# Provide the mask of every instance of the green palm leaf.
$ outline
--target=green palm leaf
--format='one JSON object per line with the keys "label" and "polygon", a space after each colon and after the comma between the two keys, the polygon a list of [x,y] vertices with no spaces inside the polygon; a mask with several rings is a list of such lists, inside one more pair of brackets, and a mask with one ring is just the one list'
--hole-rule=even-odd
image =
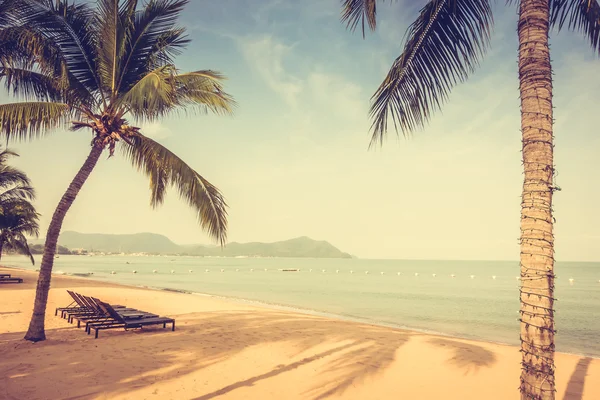
{"label": "green palm leaf", "polygon": [[19,186],[17,187],[13,187],[9,189],[5,190],[0,193],[0,204],[9,201],[20,199],[32,200],[35,196],[35,191],[33,187],[29,186]]}
{"label": "green palm leaf", "polygon": [[376,6],[377,0],[343,0],[343,4],[342,21],[347,23],[347,27],[353,31],[360,25],[361,25],[363,37],[364,39],[366,31],[365,21],[371,30],[376,29]]}
{"label": "green palm leaf", "polygon": [[593,49],[600,54],[600,5],[597,0],[552,0],[550,4],[551,6],[550,10],[551,26],[557,26],[559,32],[568,21],[568,29],[582,33],[588,38]]}
{"label": "green palm leaf", "polygon": [[119,106],[123,106],[137,118],[152,120],[165,115],[176,106],[176,88],[171,78],[175,71],[173,66],[167,65],[149,72],[144,76],[127,92],[115,103]]}
{"label": "green palm leaf", "polygon": [[224,92],[221,82],[225,77],[218,72],[207,70],[199,71],[175,75],[170,78],[173,82],[176,88],[176,95],[178,104],[183,105],[191,105],[199,106],[202,111],[211,111],[217,114],[228,114],[232,112],[235,102],[231,96]]}
{"label": "green palm leaf", "polygon": [[16,251],[29,257],[33,265],[35,265],[35,261],[33,256],[28,245],[27,240],[23,234],[19,233],[15,233],[13,234],[9,233],[6,237],[6,241],[9,247],[13,248]]}
{"label": "green palm leaf", "polygon": [[130,144],[124,143],[122,149],[134,166],[150,177],[151,205],[155,207],[162,204],[167,187],[172,186],[176,187],[181,197],[192,207],[196,209],[198,221],[203,229],[213,238],[217,240],[223,245],[226,241],[227,231],[227,205],[220,191],[190,167],[173,153],[158,143],[140,134],[136,134],[129,140]]}
{"label": "green palm leaf", "polygon": [[72,110],[70,106],[64,103],[42,102],[21,102],[17,103],[0,104],[0,135],[4,135],[8,139],[15,137],[21,140],[34,138],[60,126],[66,126],[68,119],[72,114]]}
{"label": "green palm leaf", "polygon": [[[447,100],[449,92],[454,85],[465,80],[473,71],[487,47],[493,22],[490,0],[431,0],[421,9],[419,17],[407,30],[407,37],[402,54],[394,62],[388,74],[373,96],[370,113],[373,120],[373,134],[371,144],[382,142],[386,133],[390,115],[397,133],[400,128],[405,135],[423,126],[429,119],[433,111],[439,109],[442,103]],[[368,21],[375,17],[375,6],[366,0],[345,1],[346,7],[343,15],[353,28],[357,26],[357,21],[365,15]]]}
{"label": "green palm leaf", "polygon": [[172,56],[177,55],[182,48],[189,42],[184,35],[185,29],[175,27],[176,20],[189,0],[154,0],[147,3],[143,10],[136,12],[134,18],[127,35],[126,54],[123,61],[123,65],[117,86],[118,90],[127,91],[147,72],[168,64],[173,64]]}
{"label": "green palm leaf", "polygon": [[37,33],[50,40],[59,51],[68,68],[70,74],[91,93],[97,93],[101,97],[101,82],[97,72],[97,50],[95,43],[97,36],[93,30],[93,25],[89,22],[93,20],[94,12],[87,3],[79,4],[68,4],[67,0],[49,1],[27,0],[20,0],[15,3],[19,6],[13,11],[20,21],[20,26]]}
{"label": "green palm leaf", "polygon": [[56,79],[38,72],[25,69],[5,67],[0,66],[0,80],[4,81],[6,89],[15,96],[27,99],[35,99],[45,101],[57,101],[64,100],[63,90],[61,90],[60,83]]}

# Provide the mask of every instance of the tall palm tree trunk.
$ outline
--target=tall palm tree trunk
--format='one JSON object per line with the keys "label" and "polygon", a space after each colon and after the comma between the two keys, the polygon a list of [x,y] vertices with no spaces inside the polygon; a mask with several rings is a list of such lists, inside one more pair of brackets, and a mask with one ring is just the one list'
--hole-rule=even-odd
{"label": "tall palm tree trunk", "polygon": [[524,177],[521,208],[521,245],[520,266],[521,272],[520,303],[522,368],[520,389],[521,399],[548,400],[555,398],[554,361],[554,247],[552,205],[554,167],[553,162],[553,138],[552,75],[548,41],[549,25],[549,0],[520,0],[518,29],[519,45],[518,61],[520,85],[522,146]]}
{"label": "tall palm tree trunk", "polygon": [[91,151],[83,165],[78,172],[60,201],[54,213],[47,232],[44,250],[37,286],[33,313],[25,339],[35,342],[45,340],[45,332],[44,328],[46,307],[50,286],[51,274],[59,236],[64,218],[67,212],[73,203],[78,193],[95,166],[103,150],[103,146],[97,143],[92,145]]}

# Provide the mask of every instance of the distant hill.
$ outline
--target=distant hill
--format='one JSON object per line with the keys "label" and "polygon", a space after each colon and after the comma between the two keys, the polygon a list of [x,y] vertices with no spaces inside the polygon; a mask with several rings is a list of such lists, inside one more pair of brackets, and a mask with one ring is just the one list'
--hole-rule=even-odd
{"label": "distant hill", "polygon": [[268,243],[253,242],[249,243],[242,243],[232,242],[228,244],[222,249],[218,247],[199,246],[188,248],[188,252],[195,255],[216,256],[228,256],[232,257],[239,256],[283,257],[299,257],[322,258],[352,258],[350,255],[341,251],[326,241],[318,241],[305,237],[301,237],[283,241]]}
{"label": "distant hill", "polygon": [[71,231],[64,231],[59,238],[59,244],[70,249],[84,249],[90,251],[94,251],[120,253],[120,252],[127,253],[149,252],[156,253],[176,253],[180,251],[180,246],[174,243],[168,238],[162,235],[150,233],[124,234],[88,234]]}
{"label": "distant hill", "polygon": [[350,255],[341,251],[326,241],[317,241],[304,236],[293,239],[271,243],[262,243],[258,242],[246,243],[231,242],[222,249],[218,246],[196,245],[187,245],[183,246],[176,244],[164,235],[149,233],[127,234],[87,234],[70,231],[64,231],[59,238],[59,244],[70,249],[84,249],[88,251],[93,251],[117,253],[147,253],[170,254],[182,254],[198,256],[218,256],[233,257],[237,256],[282,257],[338,258],[352,258]]}

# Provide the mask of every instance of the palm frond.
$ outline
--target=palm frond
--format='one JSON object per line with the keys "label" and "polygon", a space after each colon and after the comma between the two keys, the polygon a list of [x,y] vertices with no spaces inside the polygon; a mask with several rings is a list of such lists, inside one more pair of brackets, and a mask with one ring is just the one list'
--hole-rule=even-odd
{"label": "palm frond", "polygon": [[[13,167],[3,165],[0,169],[0,189],[7,189],[11,188],[15,186],[24,187],[31,187],[31,183],[27,175],[23,172]],[[32,197],[34,192],[31,192]]]}
{"label": "palm frond", "polygon": [[20,102],[18,103],[0,104],[0,135],[5,136],[8,140],[14,137],[21,140],[34,138],[46,133],[50,130],[66,125],[68,119],[73,113],[71,107],[67,104],[63,103],[45,102]]}
{"label": "palm frond", "polygon": [[102,88],[97,72],[96,59],[96,38],[90,22],[93,18],[94,12],[87,3],[71,4],[66,0],[50,1],[28,0],[19,0],[21,26],[38,33],[52,42],[60,52],[66,64],[71,75],[92,93],[97,93],[100,97]]}
{"label": "palm frond", "polygon": [[182,51],[190,41],[185,33],[187,31],[183,28],[174,28],[163,33],[156,39],[154,45],[149,50],[147,54],[146,63],[142,70],[150,70],[168,64],[173,64],[175,57],[181,54]]}
{"label": "palm frond", "polygon": [[208,70],[202,70],[188,73],[178,74],[171,77],[176,88],[177,105],[185,106],[189,105],[198,106],[203,111],[211,111],[217,114],[228,114],[232,112],[235,105],[233,97],[223,91],[223,86],[220,82],[226,78],[221,74],[217,72]]}
{"label": "palm frond", "polygon": [[35,261],[33,256],[28,245],[27,240],[23,234],[19,233],[11,234],[9,233],[6,237],[7,244],[13,249],[20,253],[29,257],[33,265],[35,265]]}
{"label": "palm frond", "polygon": [[128,42],[118,83],[117,90],[128,91],[143,76],[148,72],[169,64],[173,63],[171,56],[178,54],[179,50],[189,42],[184,36],[185,29],[174,27],[179,15],[189,0],[152,0],[147,3],[143,9],[136,12],[130,31],[127,36]]}
{"label": "palm frond", "polygon": [[96,31],[101,40],[97,43],[98,51],[98,71],[103,85],[107,91],[111,93],[111,99],[114,99],[118,88],[118,80],[121,74],[123,59],[126,55],[125,51],[133,22],[133,17],[137,3],[137,0],[126,0],[122,2],[119,0],[98,0],[96,17],[94,21]]}
{"label": "palm frond", "polygon": [[431,0],[421,11],[416,21],[409,27],[403,53],[395,61],[383,82],[374,94],[370,112],[373,122],[372,126],[373,132],[371,145],[383,141],[387,129],[390,113],[397,133],[399,128],[407,134],[424,125],[435,109],[439,109],[442,103],[447,100],[450,91],[455,84],[466,80],[478,64],[488,45],[493,21],[490,0]]}
{"label": "palm frond", "polygon": [[0,192],[0,204],[8,202],[15,200],[19,200],[23,199],[27,200],[31,200],[35,198],[35,189],[31,186],[17,186]]}
{"label": "palm frond", "polygon": [[165,115],[176,106],[176,88],[171,78],[175,72],[174,66],[167,65],[149,72],[144,76],[115,102],[118,106],[124,107],[138,119],[143,119],[152,120]]}
{"label": "palm frond", "polygon": [[600,5],[597,0],[551,0],[550,7],[550,22],[552,27],[557,27],[559,32],[568,21],[568,29],[582,33],[588,38],[593,49],[600,55]]}
{"label": "palm frond", "polygon": [[341,20],[347,24],[347,28],[353,31],[360,25],[361,26],[363,38],[365,37],[366,31],[365,21],[371,30],[375,30],[377,21],[376,18],[376,6],[377,0],[343,0],[343,8]]}
{"label": "palm frond", "polygon": [[0,29],[0,64],[8,73],[12,72],[12,81],[7,85],[7,89],[19,94],[23,94],[19,87],[27,89],[37,88],[33,91],[29,90],[24,94],[27,99],[30,94],[40,93],[39,100],[67,100],[72,103],[93,105],[95,101],[94,95],[71,74],[59,48],[54,45],[53,41],[32,30],[22,26]]}
{"label": "palm frond", "polygon": [[43,101],[57,101],[64,100],[63,92],[59,86],[57,88],[57,80],[41,73],[25,69],[5,67],[0,66],[0,80],[3,80],[6,88],[14,96],[26,99],[35,99]]}
{"label": "palm frond", "polygon": [[162,204],[167,187],[172,186],[176,187],[181,197],[196,210],[198,220],[201,226],[210,236],[218,241],[223,245],[226,241],[227,231],[227,205],[220,191],[200,175],[173,153],[158,143],[140,134],[131,137],[131,144],[124,143],[122,148],[125,154],[137,169],[143,172],[150,178],[151,198],[151,205],[155,207]]}

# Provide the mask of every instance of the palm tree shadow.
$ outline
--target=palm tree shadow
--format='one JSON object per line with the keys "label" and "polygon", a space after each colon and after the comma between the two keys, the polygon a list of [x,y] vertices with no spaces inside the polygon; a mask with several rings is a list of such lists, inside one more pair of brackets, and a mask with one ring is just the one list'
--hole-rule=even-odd
{"label": "palm tree shadow", "polygon": [[454,352],[452,357],[447,360],[447,362],[465,371],[464,374],[477,373],[480,368],[485,367],[489,367],[497,361],[494,353],[480,346],[470,343],[466,343],[450,339],[440,338],[436,338],[429,341],[433,345],[446,348]]}
{"label": "palm tree shadow", "polygon": [[592,359],[588,357],[584,358],[581,358],[577,364],[570,378],[564,395],[563,400],[583,400],[583,395],[584,387],[588,369],[592,361]]}
{"label": "palm tree shadow", "polygon": [[[192,374],[202,374],[202,370],[229,360],[250,347],[283,344],[293,351],[285,365],[268,365],[266,369],[254,371],[255,376],[236,381],[225,381],[223,385],[190,394],[204,400],[252,386],[257,382],[312,365],[325,372],[319,375],[309,396],[315,399],[321,399],[331,394],[343,391],[354,383],[383,372],[393,362],[396,349],[417,334],[373,326],[298,314],[294,315],[275,311],[258,313],[237,311],[203,312],[177,315],[178,328],[173,332],[152,328],[141,331],[103,331],[98,341],[87,335],[83,331],[60,321],[59,327],[48,331],[63,331],[58,340],[51,340],[35,345],[49,354],[36,360],[35,366],[23,363],[19,355],[21,350],[31,348],[31,344],[22,341],[22,332],[0,334],[0,375],[9,376],[7,390],[16,394],[23,393],[28,390],[39,391],[58,374],[76,379],[82,384],[71,387],[67,395],[73,398],[103,394],[113,396],[131,393],[160,381],[175,379]],[[72,361],[85,358],[88,367],[82,372],[80,362]],[[53,392],[51,388],[47,394],[51,397]]]}
{"label": "palm tree shadow", "polygon": [[284,366],[280,366],[266,373],[232,384],[213,392],[193,399],[191,400],[208,400],[227,393],[233,390],[246,386],[251,386],[261,380],[266,379],[297,368],[301,366],[336,353],[353,346],[353,343],[349,343],[317,354],[310,357],[307,357],[301,360]]}

